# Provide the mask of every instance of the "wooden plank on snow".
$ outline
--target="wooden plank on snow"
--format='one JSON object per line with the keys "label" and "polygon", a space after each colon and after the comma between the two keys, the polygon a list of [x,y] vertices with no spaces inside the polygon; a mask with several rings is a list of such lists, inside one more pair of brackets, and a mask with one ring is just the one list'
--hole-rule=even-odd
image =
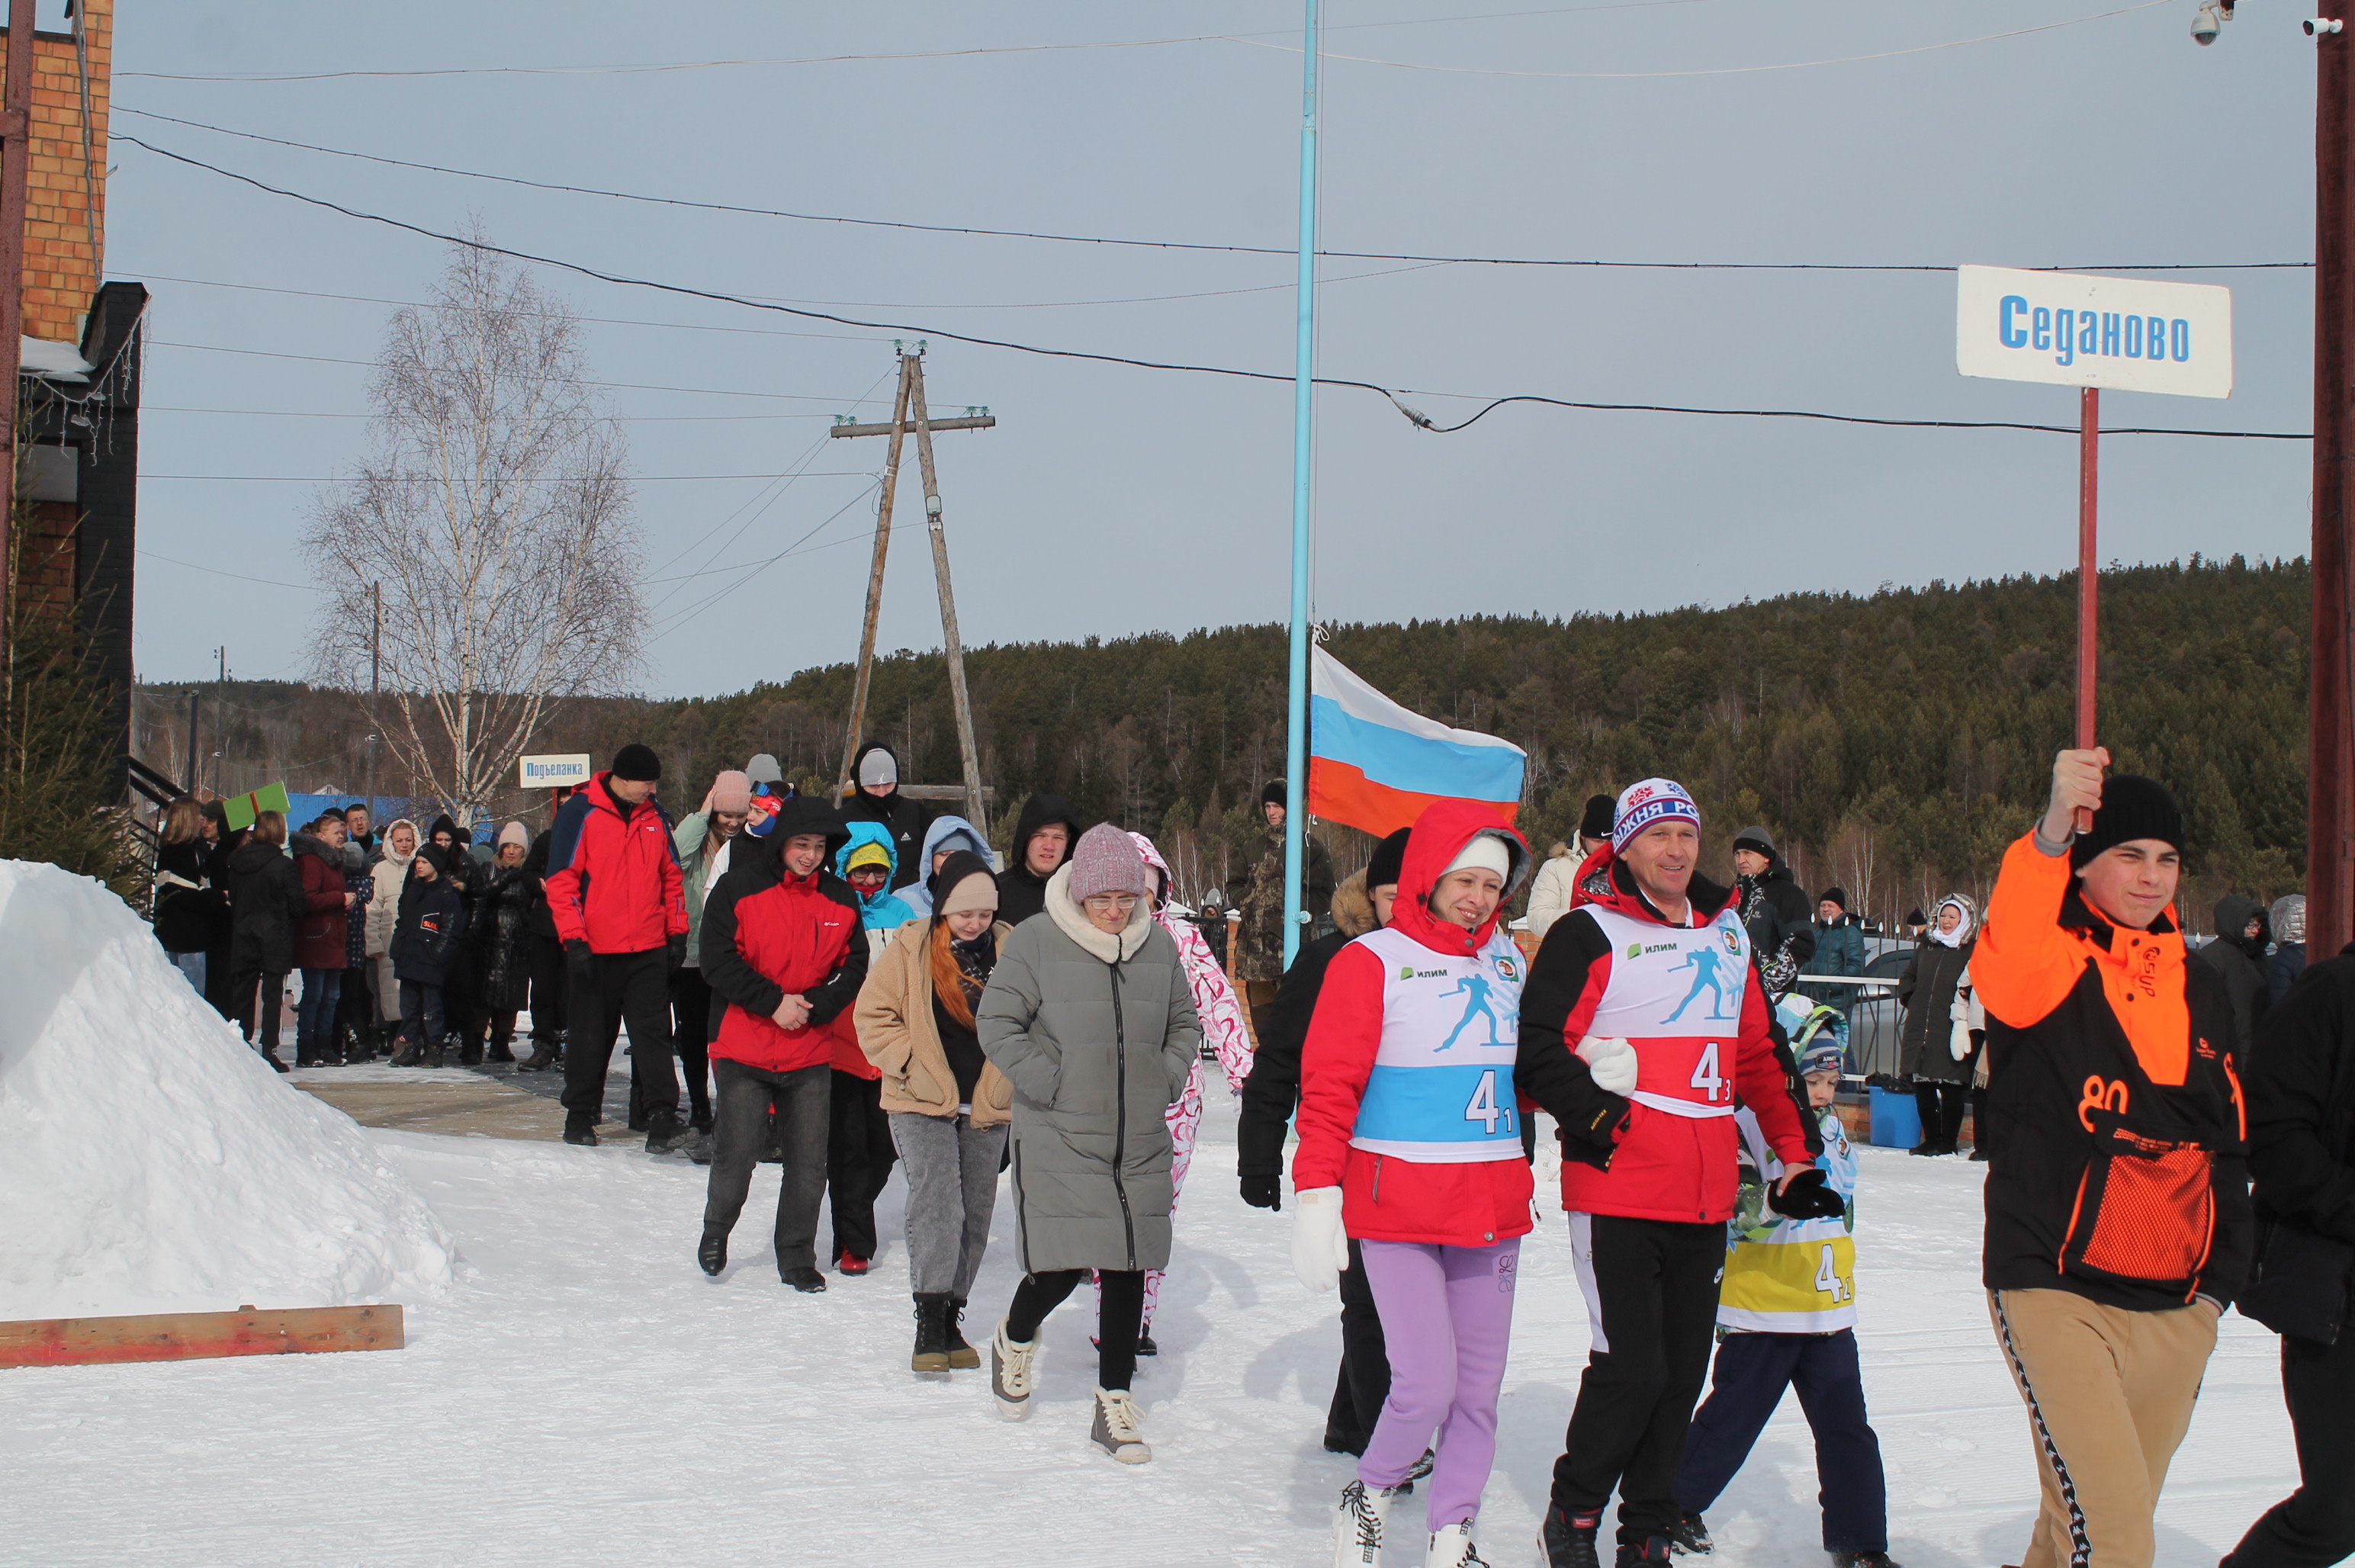
{"label": "wooden plank on snow", "polygon": [[395,1349],[405,1348],[404,1311],[400,1305],[263,1310],[249,1306],[229,1312],[120,1316],[0,1322],[0,1368],[74,1365],[357,1350]]}

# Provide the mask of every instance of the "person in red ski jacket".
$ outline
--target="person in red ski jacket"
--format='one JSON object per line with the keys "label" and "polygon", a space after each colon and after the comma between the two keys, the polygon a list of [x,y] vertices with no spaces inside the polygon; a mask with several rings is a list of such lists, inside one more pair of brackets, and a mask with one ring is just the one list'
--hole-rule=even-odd
{"label": "person in red ski jacket", "polygon": [[551,827],[546,901],[567,959],[570,1033],[563,1095],[566,1143],[594,1146],[602,1112],[607,1074],[618,1028],[627,1019],[634,1089],[648,1114],[646,1152],[666,1153],[683,1147],[698,1136],[677,1115],[679,1087],[673,1063],[667,976],[684,963],[687,923],[680,869],[668,820],[652,797],[661,764],[650,748],[634,742],[620,749],[609,772],[597,775],[559,809]]}
{"label": "person in red ski jacket", "polygon": [[856,1001],[869,963],[858,894],[825,867],[849,835],[839,812],[820,798],[795,796],[783,802],[771,833],[737,855],[701,910],[698,952],[705,978],[726,1009],[709,1051],[716,1078],[714,1146],[698,1263],[709,1275],[726,1267],[728,1237],[749,1195],[751,1175],[767,1140],[768,1115],[773,1102],[783,1164],[773,1241],[781,1278],[800,1292],[823,1292],[826,1284],[814,1264],[817,1213],[826,1186],[836,1021]]}
{"label": "person in red ski jacket", "polygon": [[1772,1199],[1778,1212],[1840,1211],[1812,1161],[1819,1150],[1800,1116],[1788,1053],[1773,1033],[1735,893],[1698,875],[1700,812],[1682,785],[1657,777],[1631,786],[1618,800],[1612,839],[1580,868],[1574,907],[1551,926],[1532,964],[1520,1015],[1517,1085],[1557,1119],[1563,1145],[1562,1192],[1594,1340],[1546,1512],[1540,1544],[1550,1568],[1594,1568],[1601,1516],[1615,1487],[1620,1495],[1619,1563],[1665,1562],[1683,1517],[1672,1496],[1688,1424],[1707,1371],[1726,1234],[1737,1200],[1735,1106],[1747,1104],[1789,1171]]}
{"label": "person in red ski jacket", "polygon": [[1349,1264],[1352,1238],[1380,1314],[1391,1371],[1391,1392],[1334,1519],[1336,1563],[1379,1564],[1390,1508],[1439,1428],[1425,1512],[1427,1563],[1475,1563],[1471,1531],[1494,1460],[1497,1403],[1507,1356],[1520,1238],[1531,1229],[1532,1175],[1522,1147],[1514,1072],[1523,959],[1499,923],[1504,901],[1529,874],[1529,848],[1493,806],[1447,799],[1424,809],[1406,844],[1390,923],[1343,946],[1327,965],[1301,1057],[1294,1265],[1305,1285],[1326,1290]]}

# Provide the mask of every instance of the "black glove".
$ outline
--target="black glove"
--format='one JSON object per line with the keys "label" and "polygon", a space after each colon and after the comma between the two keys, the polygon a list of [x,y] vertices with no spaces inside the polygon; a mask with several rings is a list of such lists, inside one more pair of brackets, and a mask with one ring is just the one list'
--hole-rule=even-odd
{"label": "black glove", "polygon": [[1282,1206],[1282,1184],[1279,1177],[1245,1175],[1241,1178],[1241,1193],[1243,1200],[1250,1206],[1280,1212]]}
{"label": "black glove", "polygon": [[677,933],[668,936],[666,945],[666,962],[668,970],[675,973],[685,965],[686,959],[687,937],[685,933]]}
{"label": "black glove", "polygon": [[1810,1168],[1800,1172],[1788,1185],[1787,1189],[1778,1191],[1773,1187],[1768,1188],[1767,1201],[1770,1208],[1780,1216],[1798,1220],[1839,1218],[1846,1212],[1844,1200],[1828,1187],[1825,1173],[1819,1168]]}
{"label": "black glove", "polygon": [[569,976],[575,986],[585,986],[591,983],[594,977],[593,955],[588,943],[582,939],[567,940],[563,944]]}

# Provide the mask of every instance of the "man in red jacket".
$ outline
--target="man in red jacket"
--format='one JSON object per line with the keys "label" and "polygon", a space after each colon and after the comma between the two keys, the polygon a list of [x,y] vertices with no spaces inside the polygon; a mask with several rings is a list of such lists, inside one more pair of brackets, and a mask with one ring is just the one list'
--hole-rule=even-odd
{"label": "man in red jacket", "polygon": [[801,1293],[823,1292],[827,1286],[814,1263],[817,1213],[826,1186],[835,1037],[829,1026],[857,999],[869,960],[857,893],[825,869],[830,856],[848,839],[848,828],[836,810],[820,798],[795,796],[783,803],[771,834],[738,857],[703,904],[698,949],[705,980],[727,1008],[709,1051],[716,1083],[714,1147],[698,1262],[708,1275],[726,1267],[728,1236],[746,1200],[773,1104],[783,1159],[773,1244],[781,1278]]}
{"label": "man in red jacket", "polygon": [[1788,1170],[1770,1200],[1782,1214],[1838,1213],[1792,1096],[1788,1051],[1775,1042],[1735,894],[1697,875],[1700,817],[1689,794],[1672,780],[1650,779],[1630,787],[1618,800],[1611,845],[1594,855],[1572,909],[1548,930],[1522,997],[1516,1086],[1554,1115],[1562,1131],[1562,1194],[1593,1341],[1544,1521],[1540,1545],[1549,1568],[1595,1568],[1600,1518],[1615,1487],[1619,1493],[1618,1563],[1665,1563],[1682,1515],[1672,1496],[1689,1423],[1708,1368],[1726,1233],[1737,1200],[1735,1104],[1747,1104]]}
{"label": "man in red jacket", "polygon": [[678,1084],[673,1064],[667,976],[684,962],[687,923],[682,875],[666,817],[652,798],[661,764],[650,748],[632,742],[617,752],[613,766],[564,803],[553,822],[546,887],[549,910],[563,946],[570,977],[568,1012],[571,1029],[566,1068],[564,1141],[593,1147],[618,1026],[626,1018],[632,1043],[633,1076],[649,1113],[646,1152],[667,1153],[685,1147],[698,1136],[677,1117]]}

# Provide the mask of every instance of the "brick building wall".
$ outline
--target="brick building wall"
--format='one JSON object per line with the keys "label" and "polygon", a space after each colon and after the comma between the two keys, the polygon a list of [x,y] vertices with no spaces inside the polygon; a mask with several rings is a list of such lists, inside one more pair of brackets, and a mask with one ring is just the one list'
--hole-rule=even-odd
{"label": "brick building wall", "polygon": [[101,274],[112,0],[78,0],[87,39],[90,159],[84,160],[83,82],[74,40],[67,34],[36,33],[23,290],[24,334],[53,341],[77,342]]}

